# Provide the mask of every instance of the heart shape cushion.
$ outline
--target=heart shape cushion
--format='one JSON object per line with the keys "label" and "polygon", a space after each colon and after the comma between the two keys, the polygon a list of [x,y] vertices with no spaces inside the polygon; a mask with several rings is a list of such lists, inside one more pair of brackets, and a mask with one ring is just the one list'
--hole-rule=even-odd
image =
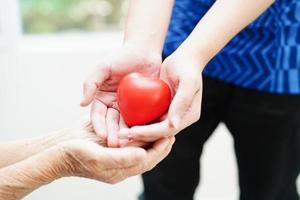
{"label": "heart shape cushion", "polygon": [[130,126],[140,125],[144,125],[154,121],[163,115],[168,109],[171,102],[171,92],[169,87],[163,80],[156,78],[150,78],[142,75],[138,73],[132,73],[125,76],[120,82],[117,93],[118,107],[119,105],[120,112],[124,119],[126,123]]}

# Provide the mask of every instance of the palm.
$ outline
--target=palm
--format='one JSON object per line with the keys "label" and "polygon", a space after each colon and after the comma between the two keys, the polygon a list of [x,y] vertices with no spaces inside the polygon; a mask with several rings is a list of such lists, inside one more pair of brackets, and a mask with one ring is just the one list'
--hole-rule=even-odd
{"label": "palm", "polygon": [[153,58],[147,58],[139,52],[136,52],[125,49],[126,50],[121,50],[118,54],[111,58],[112,61],[108,64],[109,66],[110,73],[109,78],[105,80],[99,89],[101,91],[111,92],[115,92],[120,81],[123,77],[130,73],[135,72],[141,73],[147,76],[152,77],[158,77],[160,69],[161,59],[153,56]]}
{"label": "palm", "polygon": [[[95,73],[92,78],[96,86],[93,98],[93,103],[91,113],[91,117],[96,133],[105,139],[107,136],[111,136],[112,146],[118,146],[117,142],[118,143],[116,134],[120,127],[125,126],[120,116],[118,108],[116,94],[118,85],[122,78],[128,74],[133,72],[137,72],[145,75],[149,77],[159,77],[161,61],[161,56],[146,54],[144,52],[128,47],[124,48],[124,46],[117,54],[111,57],[108,61],[104,62],[100,65]],[[111,143],[108,141],[109,145]]]}
{"label": "palm", "polygon": [[156,60],[149,60],[144,58],[144,55],[141,55],[140,52],[129,51],[127,48],[126,50],[122,50],[119,54],[113,57],[111,63],[109,63],[110,72],[109,76],[98,89],[95,98],[96,103],[100,102],[106,105],[109,109],[110,107],[118,110],[116,95],[118,85],[122,78],[128,74],[133,72],[137,72],[145,75],[149,77],[158,77],[160,69],[160,62],[162,61]]}

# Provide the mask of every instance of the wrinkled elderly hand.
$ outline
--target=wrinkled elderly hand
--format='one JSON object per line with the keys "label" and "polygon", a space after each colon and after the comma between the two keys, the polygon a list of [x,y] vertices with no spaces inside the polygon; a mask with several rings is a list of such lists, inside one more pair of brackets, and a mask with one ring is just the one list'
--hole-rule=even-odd
{"label": "wrinkled elderly hand", "polygon": [[137,147],[111,148],[105,147],[105,142],[95,135],[91,124],[88,124],[84,129],[79,131],[73,130],[73,135],[79,138],[85,138],[83,139],[70,140],[60,144],[59,146],[63,158],[62,162],[65,166],[61,167],[66,170],[66,174],[70,176],[79,176],[93,179],[108,183],[116,183],[128,177],[140,174],[151,169],[155,166],[168,155],[174,142],[174,137],[170,137],[158,140],[147,150]]}
{"label": "wrinkled elderly hand", "polygon": [[69,175],[74,176],[79,176],[93,179],[108,183],[116,183],[123,180],[128,177],[140,174],[151,169],[158,164],[161,160],[167,156],[175,139],[173,138],[166,138],[155,142],[151,148],[147,150],[135,147],[115,148],[108,148],[102,147],[94,143],[86,141],[78,140],[67,142],[62,145],[64,167]]}
{"label": "wrinkled elderly hand", "polygon": [[[174,137],[162,139],[156,142],[147,150],[138,147],[110,148],[105,147],[105,143],[94,133],[91,124],[83,128],[67,129],[55,134],[44,140],[32,140],[32,144],[26,148],[43,146],[43,148],[38,148],[42,151],[36,152],[29,149],[29,153],[34,153],[30,156],[26,149],[21,152],[16,153],[16,158],[19,154],[23,155],[13,164],[0,168],[0,200],[15,200],[20,199],[39,187],[62,177],[77,176],[89,178],[108,183],[116,183],[130,176],[140,174],[151,169],[168,155],[174,142]],[[27,154],[27,158],[22,154]]]}

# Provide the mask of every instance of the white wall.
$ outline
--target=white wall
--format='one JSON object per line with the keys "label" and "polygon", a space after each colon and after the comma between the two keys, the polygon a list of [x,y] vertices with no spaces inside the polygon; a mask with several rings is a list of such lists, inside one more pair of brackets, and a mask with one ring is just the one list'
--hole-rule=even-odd
{"label": "white wall", "polygon": [[0,0],[0,49],[4,50],[11,49],[16,41],[16,38],[20,35],[21,31],[20,20],[17,3],[18,0]]}

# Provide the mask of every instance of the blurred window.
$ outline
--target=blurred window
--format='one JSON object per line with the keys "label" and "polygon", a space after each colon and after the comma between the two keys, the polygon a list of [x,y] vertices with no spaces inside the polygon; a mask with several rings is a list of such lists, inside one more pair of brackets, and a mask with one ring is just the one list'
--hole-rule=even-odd
{"label": "blurred window", "polygon": [[45,34],[63,32],[97,32],[102,31],[117,30],[121,28],[124,22],[127,4],[127,0],[19,0],[22,21],[23,31],[26,34]]}

